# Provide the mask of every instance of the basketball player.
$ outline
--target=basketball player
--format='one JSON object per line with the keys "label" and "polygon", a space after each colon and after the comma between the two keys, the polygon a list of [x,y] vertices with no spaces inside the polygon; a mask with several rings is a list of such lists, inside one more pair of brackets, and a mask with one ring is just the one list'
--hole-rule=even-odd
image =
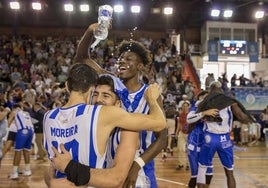
{"label": "basketball player", "polygon": [[[139,136],[138,132],[134,131],[130,131],[123,129],[119,128],[115,128],[112,132],[109,140],[106,158],[106,164],[107,162],[106,168],[110,168],[114,166],[118,161],[124,161],[125,167],[127,168],[122,168],[121,172],[122,171],[126,170],[126,176],[134,159],[135,154],[138,147],[138,140]],[[107,74],[108,75],[101,75],[98,80],[96,87],[93,93],[92,102],[93,104],[104,105],[112,105],[116,106],[121,107],[121,102],[116,92],[126,87],[117,78],[111,75]]]}
{"label": "basketball player", "polygon": [[8,122],[12,122],[14,119],[17,130],[17,131],[15,139],[15,144],[14,149],[15,151],[13,163],[13,171],[8,178],[13,179],[18,179],[18,169],[21,159],[21,154],[23,153],[25,164],[25,168],[24,173],[23,171],[24,176],[31,176],[30,161],[30,154],[33,136],[34,134],[33,125],[31,119],[31,118],[28,112],[22,110],[20,104],[13,104],[13,109],[11,113]]}
{"label": "basketball player", "polygon": [[221,88],[221,83],[217,81],[211,83],[208,95],[204,99],[198,106],[197,114],[198,113],[208,109],[217,108],[219,111],[217,117],[207,116],[203,116],[204,122],[204,135],[205,141],[201,148],[199,159],[199,165],[198,169],[197,182],[198,188],[204,188],[206,183],[206,172],[208,167],[212,167],[212,162],[215,152],[217,152],[224,168],[227,179],[227,184],[228,188],[235,188],[236,184],[233,172],[234,161],[233,160],[233,148],[232,142],[230,138],[230,132],[232,127],[233,117],[234,115],[239,121],[246,122],[252,122],[252,120],[245,109],[238,101],[223,94],[223,90]]}
{"label": "basketball player", "polygon": [[[134,158],[138,145],[138,138],[139,134],[135,131],[130,131],[123,129],[116,128],[112,132],[110,136],[110,140],[108,143],[108,147],[106,159],[107,164],[106,168],[111,168],[112,166],[120,164],[121,168],[120,169],[121,174],[125,174],[125,177],[122,179],[125,179],[127,175]],[[103,75],[98,78],[97,84],[93,93],[92,104],[105,105],[111,105],[121,107],[121,102],[118,96],[115,92],[121,90],[120,88],[125,88],[121,82],[121,81],[117,79],[113,76],[106,74],[108,75]],[[51,184],[56,185],[60,184],[65,186],[66,184],[67,186],[71,183],[61,181],[63,180],[53,178],[50,181]],[[112,140],[120,140],[119,144],[116,142],[112,142]],[[118,130],[121,132],[117,135]],[[63,161],[59,158],[58,156],[58,160]],[[116,137],[118,139],[113,139]],[[121,162],[124,161],[124,163]],[[58,155],[61,156],[63,155]]]}
{"label": "basketball player", "polygon": [[[149,107],[144,98],[144,92],[148,86],[140,81],[140,74],[143,69],[150,64],[151,60],[149,51],[140,43],[130,39],[130,41],[124,41],[118,46],[120,56],[118,62],[119,66],[119,70],[118,74],[123,83],[126,87],[127,91],[123,90],[119,96],[122,102],[122,107],[129,112],[136,112],[146,114],[149,112]],[[160,132],[142,131],[140,134],[140,148],[137,150],[137,154],[129,173],[125,185],[134,187],[136,185],[149,183],[151,187],[157,187],[155,175],[154,163],[153,159],[167,146],[167,129],[164,129]],[[79,43],[76,55],[76,59],[89,63],[98,73],[104,73],[105,71],[94,61],[88,57],[88,49],[90,41],[92,41],[93,32],[97,25],[97,24],[90,25]],[[160,96],[158,100],[162,108],[162,100]]]}
{"label": "basketball player", "polygon": [[[203,116],[208,115],[214,116],[218,113],[218,109],[210,109],[203,112],[197,113],[196,113],[198,106],[198,105],[203,99],[207,95],[208,91],[201,91],[197,96],[197,100],[194,105],[193,104],[190,110],[190,111],[187,115],[187,123],[190,124],[197,122],[198,122],[193,129],[192,131],[191,129],[188,135],[187,146],[187,151],[188,157],[191,173],[191,177],[188,183],[188,187],[190,188],[194,188],[196,187],[196,183],[198,168],[198,164],[200,149],[204,141],[204,139],[203,122],[198,120],[201,120]],[[206,173],[206,184],[209,185],[211,181],[212,177],[212,168],[208,168],[207,172]]]}
{"label": "basketball player", "polygon": [[[106,143],[111,132],[116,126],[132,130],[139,130],[146,129],[160,131],[165,127],[165,118],[156,100],[159,97],[160,91],[159,87],[156,83],[148,87],[146,94],[151,110],[149,115],[143,115],[135,113],[129,114],[120,108],[112,106],[88,105],[90,97],[97,79],[97,75],[95,71],[86,64],[77,63],[71,68],[67,82],[67,87],[70,93],[70,97],[66,105],[61,108],[57,108],[48,112],[45,116],[44,121],[45,147],[48,150],[49,158],[55,155],[54,162],[59,154],[55,148],[59,150],[65,151],[64,147],[71,152],[73,160],[69,161],[61,166],[57,166],[61,172],[65,172],[68,180],[75,183],[75,185],[86,185],[89,181],[89,184],[97,187],[102,186],[110,186],[114,185],[116,187],[122,183],[122,179],[120,179],[120,173],[117,168],[112,168],[104,170],[98,170],[93,168],[103,168],[105,165]],[[57,177],[62,177],[63,174],[56,172]],[[136,123],[143,125],[137,128]],[[59,144],[64,142],[64,146]],[[84,165],[90,165],[90,168],[86,166]],[[78,160],[82,164],[77,163]]]}

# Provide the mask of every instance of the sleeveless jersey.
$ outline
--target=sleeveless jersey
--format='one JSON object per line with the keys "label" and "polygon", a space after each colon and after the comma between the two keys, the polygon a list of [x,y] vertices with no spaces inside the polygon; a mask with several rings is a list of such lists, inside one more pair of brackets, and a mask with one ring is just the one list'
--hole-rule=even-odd
{"label": "sleeveless jersey", "polygon": [[17,133],[16,133],[14,149],[16,151],[21,151],[22,149],[29,150],[31,149],[32,141],[34,133],[34,130],[31,118],[28,112],[22,110],[18,110],[15,115],[14,120],[15,125],[17,129]]}
{"label": "sleeveless jersey", "polygon": [[204,122],[205,128],[206,131],[211,133],[218,134],[223,134],[228,133],[230,132],[232,128],[233,116],[231,109],[231,107],[229,106],[219,111],[219,115],[222,119],[222,122],[212,122],[206,121]]}
{"label": "sleeveless jersey", "polygon": [[[97,151],[99,151],[97,143],[97,124],[99,112],[102,106],[100,105],[96,106],[83,104],[79,104],[66,108],[57,108],[47,112],[45,115],[43,124],[44,134],[44,146],[48,152],[48,158],[52,157],[54,154],[51,148],[53,146],[58,148],[60,143],[64,143],[66,150],[70,152],[72,156],[73,160],[78,161],[83,164],[87,165],[93,168],[103,168],[105,165],[105,160],[106,152],[102,155]],[[63,177],[63,174],[57,172],[57,177]]]}
{"label": "sleeveless jersey", "polygon": [[[133,93],[128,93],[127,97],[122,99],[121,97],[122,104],[122,108],[129,112],[132,112],[146,114],[149,112],[149,106],[144,96],[144,92],[145,92],[148,86],[148,85],[144,84],[139,90]],[[150,183],[151,180],[151,187],[155,187],[155,181],[156,183],[154,172],[154,162],[153,160],[148,163],[139,171],[139,175],[136,183],[136,187],[140,187],[140,185],[144,185],[144,183],[148,183],[148,179]],[[140,134],[140,146],[138,150],[136,152],[135,158],[140,156],[150,145],[154,142],[155,138],[153,131],[141,131]],[[120,132],[121,132],[119,128],[116,128],[110,138],[110,146],[108,151],[107,160],[108,167],[111,167],[114,157],[117,146],[118,147],[120,140]]]}
{"label": "sleeveless jersey", "polygon": [[29,129],[33,130],[33,126],[30,115],[29,114],[29,113],[22,110],[18,110],[16,113],[15,118],[14,117],[15,124],[17,128],[17,130],[25,129]]}
{"label": "sleeveless jersey", "polygon": [[[139,91],[132,93],[128,94],[128,98],[126,99],[121,99],[122,101],[122,108],[129,112],[135,112],[140,113],[147,114],[149,110],[149,106],[144,96],[143,96],[145,91],[148,86],[147,85],[143,85],[143,86]],[[112,166],[112,162],[114,158],[116,149],[118,146],[120,142],[120,138],[121,130],[120,128],[115,128],[117,129],[114,129],[110,136],[109,145],[109,149],[107,153],[107,167],[111,167]],[[150,142],[147,141],[147,143],[145,143],[143,147],[140,148],[141,151],[137,151],[137,156],[138,156],[145,151],[143,150],[145,149],[149,146],[151,142],[149,141]],[[144,136],[146,136],[146,132],[148,131],[144,131]],[[124,100],[128,102],[123,102]],[[153,131],[149,131],[147,132],[151,132]],[[135,96],[139,95],[138,96],[138,97]],[[144,140],[146,141],[146,138]],[[150,140],[151,139],[147,139],[148,140]]]}

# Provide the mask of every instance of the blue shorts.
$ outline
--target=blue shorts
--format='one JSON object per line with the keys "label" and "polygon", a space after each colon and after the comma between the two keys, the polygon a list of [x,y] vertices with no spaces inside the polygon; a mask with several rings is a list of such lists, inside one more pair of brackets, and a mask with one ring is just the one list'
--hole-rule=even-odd
{"label": "blue shorts", "polygon": [[217,152],[221,162],[224,167],[229,170],[233,170],[234,161],[233,156],[233,145],[231,140],[230,139],[230,135],[229,133],[225,134],[215,134],[207,132],[206,131],[204,135],[205,141],[203,145],[202,145],[200,153],[199,160],[200,165],[208,167],[212,167],[212,163],[215,152]]}
{"label": "blue shorts", "polygon": [[[203,126],[201,125],[196,125],[198,126],[194,129],[192,131],[188,136],[187,147],[188,159],[190,167],[191,173],[191,177],[197,177],[198,169],[198,164],[200,152],[200,147],[201,149],[203,142],[204,144],[204,135]],[[207,168],[207,170],[206,174],[212,174],[212,168]]]}
{"label": "blue shorts", "polygon": [[32,143],[33,135],[34,134],[32,129],[19,129],[16,135],[14,150],[17,151],[19,151],[24,149],[26,150],[30,150],[31,148]]}
{"label": "blue shorts", "polygon": [[153,160],[151,161],[144,166],[143,168],[146,175],[149,178],[150,182],[150,187],[153,188],[157,188],[157,186],[158,188],[156,179],[155,174],[155,169],[154,167],[155,165]]}

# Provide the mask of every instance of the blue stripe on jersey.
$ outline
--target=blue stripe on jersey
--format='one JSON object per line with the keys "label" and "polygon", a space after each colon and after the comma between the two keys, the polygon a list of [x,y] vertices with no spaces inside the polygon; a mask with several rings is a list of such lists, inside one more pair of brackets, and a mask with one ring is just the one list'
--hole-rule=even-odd
{"label": "blue stripe on jersey", "polygon": [[152,142],[154,142],[155,138],[155,135],[153,131],[149,131],[143,130],[141,132],[141,148],[145,151]]}
{"label": "blue stripe on jersey", "polygon": [[55,119],[60,110],[59,108],[58,108],[54,110],[49,117],[51,119]]}
{"label": "blue stripe on jersey", "polygon": [[[17,113],[16,116],[17,120],[18,119],[20,126],[21,130],[22,129],[26,128],[24,127],[21,119],[19,115],[19,113]],[[18,129],[20,128],[18,127],[17,127]]]}
{"label": "blue stripe on jersey", "polygon": [[[89,141],[90,148],[94,148],[93,139],[94,138],[93,135],[94,130],[93,127],[95,120],[95,114],[98,106],[96,105],[94,105],[92,113],[92,117],[90,125],[90,127],[89,127],[91,131],[90,132],[90,137],[91,139]],[[90,163],[89,166],[91,166],[95,167],[96,165],[96,160],[97,156],[95,152],[93,153],[94,152],[90,153],[89,158]]]}
{"label": "blue stripe on jersey", "polygon": [[86,106],[86,104],[85,104],[78,106],[76,113],[76,117],[77,117],[83,114]]}
{"label": "blue stripe on jersey", "polygon": [[148,104],[147,102],[142,112],[142,114],[148,114],[146,113],[148,105]]}
{"label": "blue stripe on jersey", "polygon": [[[114,140],[114,138],[115,134],[112,135],[111,148],[115,148],[113,140]],[[114,160],[115,153],[115,149],[111,149],[111,155]]]}
{"label": "blue stripe on jersey", "polygon": [[135,95],[134,100],[131,105],[132,107],[132,111],[134,112],[137,108],[138,107],[141,100],[144,95],[144,93],[145,91],[148,86],[145,84],[144,83],[145,86],[140,92]]}
{"label": "blue stripe on jersey", "polygon": [[[111,136],[112,136],[111,141],[110,139],[111,143],[110,142],[111,146],[112,150],[111,148],[111,155],[113,159],[115,155],[115,151],[117,146],[113,146],[115,145],[114,140],[117,134],[118,134],[117,130],[118,132],[117,128],[115,128]],[[119,142],[118,143],[119,145]]]}
{"label": "blue stripe on jersey", "polygon": [[[44,147],[46,150],[47,151],[48,151],[48,146],[45,131],[46,133],[45,128],[45,126],[43,126],[43,131],[44,135],[43,142]],[[49,112],[46,112],[43,119],[43,125],[45,125],[45,120],[46,122],[47,117],[49,114]],[[48,153],[48,158],[50,158],[49,152],[46,153]]]}
{"label": "blue stripe on jersey", "polygon": [[[48,144],[46,140],[45,139],[45,135],[43,140],[45,145],[44,147],[46,150],[47,152],[48,150]],[[50,160],[50,155],[48,151],[47,154],[48,152],[48,157]]]}
{"label": "blue stripe on jersey", "polygon": [[230,128],[232,125],[232,121],[233,117],[232,119],[232,113],[230,107],[229,107],[227,111],[229,119],[228,117],[228,124]]}
{"label": "blue stripe on jersey", "polygon": [[116,128],[118,133],[116,137],[116,140],[119,145],[120,139],[120,134],[121,136],[120,128]]}

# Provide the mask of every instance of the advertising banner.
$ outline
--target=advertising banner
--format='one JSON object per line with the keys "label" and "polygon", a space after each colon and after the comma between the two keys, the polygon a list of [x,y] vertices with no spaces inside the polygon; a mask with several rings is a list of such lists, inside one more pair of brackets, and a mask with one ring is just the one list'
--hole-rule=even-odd
{"label": "advertising banner", "polygon": [[235,95],[235,97],[238,101],[242,103],[247,110],[258,111],[262,110],[266,108],[268,104],[268,88],[262,87],[236,87],[231,89],[234,89],[232,90]]}
{"label": "advertising banner", "polygon": [[258,52],[259,54],[258,50],[258,46],[257,42],[248,42],[247,48],[248,47],[249,62],[259,62],[258,57]]}
{"label": "advertising banner", "polygon": [[208,61],[218,61],[218,41],[213,40],[209,40],[208,43]]}

